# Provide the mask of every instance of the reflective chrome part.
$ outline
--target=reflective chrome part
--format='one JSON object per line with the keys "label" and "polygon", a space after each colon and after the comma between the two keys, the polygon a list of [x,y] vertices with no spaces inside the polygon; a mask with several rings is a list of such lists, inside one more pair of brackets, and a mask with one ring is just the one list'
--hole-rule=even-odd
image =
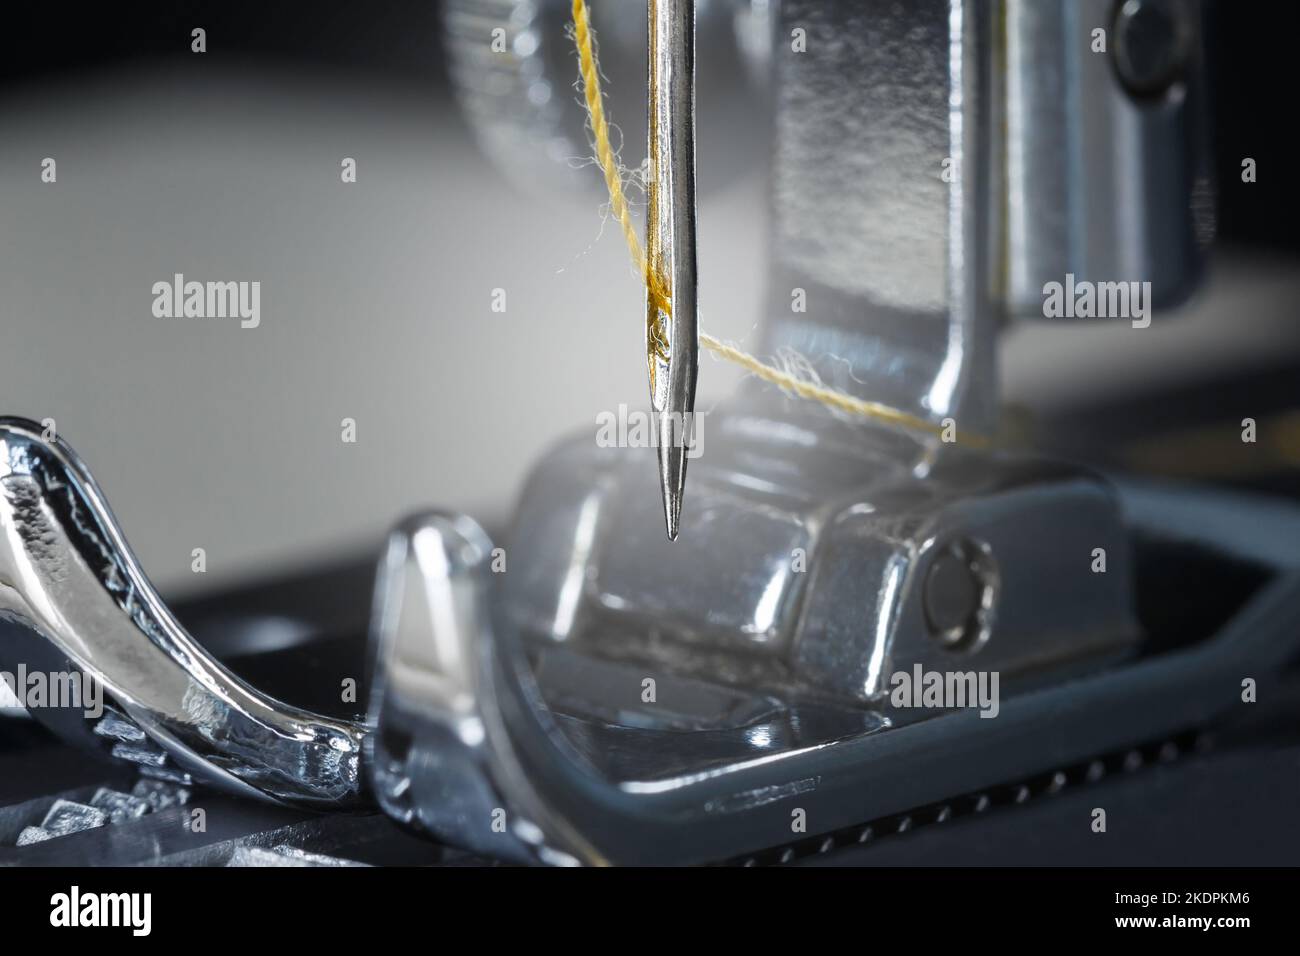
{"label": "reflective chrome part", "polygon": [[[546,458],[530,479],[509,549],[510,571],[494,574],[492,544],[469,519],[437,513],[408,522],[393,535],[381,564],[376,600],[373,771],[381,805],[394,817],[448,841],[508,859],[561,863],[684,863],[726,859],[789,842],[796,817],[810,835],[831,832],[1192,727],[1238,702],[1223,672],[1272,672],[1295,653],[1300,577],[1283,571],[1217,636],[1184,649],[1136,659],[1127,548],[1111,492],[1087,473],[1024,460],[970,467],[953,457],[922,483],[910,475],[902,448],[866,450],[851,430],[819,435],[790,413],[777,421],[748,412],[727,415],[693,486],[709,536],[689,527],[678,546],[645,529],[650,476],[628,452],[573,441]],[[1004,676],[995,721],[969,706],[908,713],[889,700],[887,674],[914,671],[990,671]],[[933,594],[932,570],[955,557],[979,582],[976,639],[935,640],[935,629],[963,605]],[[1108,552],[1107,574],[1093,574],[1088,564],[1095,541]],[[819,468],[809,472],[791,453],[812,447]]]}
{"label": "reflective chrome part", "polygon": [[[379,805],[393,818],[452,843],[500,858],[564,865],[660,860],[682,855],[668,845],[607,852],[605,827],[585,818],[583,789],[620,794],[667,794],[785,751],[803,749],[805,736],[831,732],[869,734],[885,725],[876,714],[853,713],[837,717],[815,703],[794,711],[773,697],[659,672],[662,697],[646,691],[644,667],[525,641],[503,611],[509,575],[491,573],[493,549],[485,534],[468,518],[435,512],[408,521],[391,535],[377,578],[372,646],[375,652],[371,699],[377,731],[370,741],[369,765]],[[640,843],[630,831],[621,842]]]}
{"label": "reflective chrome part", "polygon": [[[1180,38],[1179,73],[1155,96],[1130,93],[1114,61],[1123,5],[1110,0],[862,0],[852,3],[785,0],[778,7],[778,37],[805,36],[808,53],[775,58],[772,247],[766,352],[790,347],[813,360],[822,379],[841,389],[939,421],[950,416],[971,432],[993,432],[997,413],[996,342],[1001,316],[1043,316],[1045,283],[1149,281],[1155,306],[1174,305],[1197,285],[1214,224],[1205,117],[1204,67],[1199,54],[1200,4],[1194,0],[1162,2]],[[1092,52],[1096,29],[1111,37],[1107,52]]]}
{"label": "reflective chrome part", "polygon": [[394,819],[442,839],[502,859],[568,864],[576,861],[571,855],[548,845],[535,819],[550,820],[546,810],[539,808],[517,766],[497,705],[492,627],[488,610],[493,546],[486,534],[469,517],[437,512],[411,517],[392,532],[379,564],[373,608],[371,713],[378,732],[366,742],[374,792],[381,807]]}
{"label": "reflective chrome part", "polygon": [[[658,422],[659,440],[657,445],[661,494],[669,540],[677,537],[684,491],[698,367],[695,165],[695,0],[648,0],[650,44],[649,67],[649,176],[654,185],[647,208],[646,251],[648,271],[665,282],[673,314],[665,316],[658,297],[647,292],[647,347],[651,402]],[[664,328],[666,342],[655,343],[649,330]]]}
{"label": "reflective chrome part", "polygon": [[998,103],[989,86],[997,4],[970,0],[858,0],[854,3],[784,0],[777,10],[779,38],[802,37],[807,53],[776,56],[772,200],[772,240],[765,352],[789,348],[810,359],[824,382],[865,399],[884,402],[935,422],[951,416],[967,431],[990,433],[996,428],[995,321],[989,298],[989,259],[997,214],[995,129]]}
{"label": "reflective chrome part", "polygon": [[102,716],[39,707],[32,714],[72,741],[94,746],[155,776],[198,780],[246,795],[314,808],[344,808],[366,803],[361,791],[362,724],[322,717],[267,697],[237,678],[199,646],[171,614],[142,571],[89,471],[61,439],[45,440],[40,426],[22,419],[0,418],[0,668],[76,669],[103,687],[109,705]]}
{"label": "reflective chrome part", "polygon": [[[1001,672],[1004,685],[1086,671],[1132,647],[1139,634],[1132,604],[1129,550],[1115,497],[1096,475],[1042,461],[952,453],[919,479],[913,467],[919,442],[907,437],[867,433],[813,413],[801,418],[792,403],[781,408],[714,412],[708,452],[693,464],[693,508],[675,545],[647,532],[651,483],[633,467],[635,457],[579,439],[556,451],[534,472],[518,514],[510,558],[528,572],[511,574],[504,608],[520,631],[571,653],[614,659],[653,678],[661,667],[683,677],[775,695],[789,704],[803,698],[850,708],[881,705],[896,671],[952,665]],[[970,608],[954,612],[934,584],[935,568],[946,581],[953,553],[963,555],[971,579]],[[1089,573],[1088,558],[1098,546],[1108,554],[1108,574]],[[951,635],[936,641],[936,616]],[[931,715],[894,713],[894,722]]]}
{"label": "reflective chrome part", "polygon": [[[1111,0],[1006,0],[1005,96],[1006,100],[1007,306],[1014,314],[1042,317],[1045,282],[1065,283],[1067,273],[1084,282],[1149,281],[1156,305],[1172,304],[1185,297],[1203,272],[1204,246],[1214,232],[1203,67],[1200,54],[1201,6],[1198,0],[1120,3]],[[1134,71],[1127,37],[1133,22],[1128,7],[1166,15],[1177,62],[1148,64],[1157,72],[1138,94],[1125,87],[1124,77]],[[1146,53],[1157,52],[1161,46],[1158,26],[1144,36]],[[1109,41],[1106,53],[1095,52],[1094,31],[1102,28]]]}

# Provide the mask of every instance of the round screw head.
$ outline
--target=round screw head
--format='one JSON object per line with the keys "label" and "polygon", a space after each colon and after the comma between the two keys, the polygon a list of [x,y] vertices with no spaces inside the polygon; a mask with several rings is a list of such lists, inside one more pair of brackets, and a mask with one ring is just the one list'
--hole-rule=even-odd
{"label": "round screw head", "polygon": [[936,556],[926,579],[925,604],[927,616],[932,628],[941,635],[963,630],[968,620],[978,609],[980,587],[965,557],[958,549],[951,548]]}
{"label": "round screw head", "polygon": [[962,538],[936,550],[925,575],[922,596],[924,613],[930,633],[948,650],[971,650],[982,644],[990,635],[999,579],[991,551],[986,545]]}
{"label": "round screw head", "polygon": [[1161,95],[1182,77],[1190,49],[1191,27],[1187,20],[1188,12],[1187,5],[1173,0],[1123,0],[1116,9],[1112,37],[1112,55],[1117,74],[1125,87],[1136,96],[1155,97]]}

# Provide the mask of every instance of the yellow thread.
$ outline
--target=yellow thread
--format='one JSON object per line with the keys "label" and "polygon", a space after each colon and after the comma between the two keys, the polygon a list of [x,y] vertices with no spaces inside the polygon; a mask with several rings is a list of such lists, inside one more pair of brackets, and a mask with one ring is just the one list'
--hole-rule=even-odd
{"label": "yellow thread", "polygon": [[[635,266],[643,278],[658,312],[671,316],[670,297],[663,279],[651,271],[637,235],[623,190],[617,158],[612,147],[595,56],[593,39],[585,0],[573,0],[574,36],[578,51],[586,105],[596,146],[597,159],[604,173],[612,214],[620,224]],[[667,340],[657,315],[649,331],[649,338],[661,358],[667,358]]]}
{"label": "yellow thread", "polygon": [[[665,279],[652,272],[635,230],[624,193],[617,159],[610,141],[586,0],[573,0],[574,39],[577,49],[586,105],[595,142],[596,158],[603,171],[612,213],[621,226],[633,263],[644,280],[651,298],[663,315],[671,316],[671,299]],[[833,409],[946,438],[944,426],[885,404],[868,401],[796,376],[763,362],[756,357],[703,332],[698,333],[699,344],[726,360],[738,364],[759,378],[805,399],[816,401]],[[666,358],[667,346],[660,319],[656,317],[648,330],[655,353]],[[961,440],[965,445],[987,445],[986,439],[963,432]],[[646,187],[654,190],[654,182]]]}

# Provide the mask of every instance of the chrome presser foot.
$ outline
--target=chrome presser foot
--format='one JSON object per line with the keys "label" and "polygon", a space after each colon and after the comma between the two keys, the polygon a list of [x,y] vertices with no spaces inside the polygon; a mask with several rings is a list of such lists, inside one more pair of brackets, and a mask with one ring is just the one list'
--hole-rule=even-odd
{"label": "chrome presser foot", "polygon": [[[708,453],[693,464],[692,500],[676,544],[662,538],[654,478],[635,451],[597,448],[588,436],[557,448],[531,475],[507,546],[508,570],[493,574],[491,542],[470,520],[441,513],[418,518],[397,529],[382,560],[375,608],[372,770],[378,801],[395,819],[497,858],[558,863],[678,864],[717,861],[827,835],[1190,728],[1236,704],[1235,685],[1223,673],[1273,672],[1295,648],[1300,578],[1281,576],[1214,637],[1181,651],[1142,656],[1134,608],[1128,537],[1114,492],[1095,475],[1053,464],[973,453],[934,461],[927,447],[902,435],[875,434],[783,410],[715,413]],[[1002,679],[994,706],[910,710],[891,701],[891,675],[917,671],[997,673]],[[1106,574],[1092,574],[1090,560],[1099,546],[1109,555]]]}
{"label": "chrome presser foot", "polygon": [[[879,763],[911,725],[935,722],[888,707],[889,675],[916,665],[999,671],[1012,689],[1092,671],[1126,652],[1136,639],[1119,512],[1104,485],[1083,473],[978,458],[929,470],[927,447],[903,436],[815,430],[792,420],[749,413],[724,415],[710,432],[709,454],[696,463],[694,500],[677,543],[662,540],[653,475],[627,450],[599,448],[587,438],[562,445],[540,465],[528,483],[508,549],[508,572],[491,573],[492,542],[468,519],[438,513],[414,519],[394,532],[380,566],[375,602],[372,767],[378,801],[395,818],[489,855],[554,862],[668,863],[720,859],[789,840],[791,810],[816,807],[823,827],[866,820],[863,796],[880,786]],[[1111,552],[1113,574],[1078,577],[1070,566],[1096,544]],[[1023,532],[1029,526],[1062,544],[1050,557],[1039,555]],[[968,735],[989,726],[971,712],[949,715]]]}

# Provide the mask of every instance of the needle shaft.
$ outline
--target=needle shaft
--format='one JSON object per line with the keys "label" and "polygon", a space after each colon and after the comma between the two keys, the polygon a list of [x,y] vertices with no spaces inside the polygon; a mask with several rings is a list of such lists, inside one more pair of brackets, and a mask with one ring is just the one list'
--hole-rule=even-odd
{"label": "needle shaft", "polygon": [[648,79],[649,103],[649,169],[646,249],[649,290],[661,289],[670,303],[670,316],[661,297],[650,290],[647,295],[647,355],[651,401],[658,420],[658,462],[668,538],[677,537],[686,476],[687,448],[692,432],[698,359],[694,114],[695,0],[648,0],[650,48]]}

